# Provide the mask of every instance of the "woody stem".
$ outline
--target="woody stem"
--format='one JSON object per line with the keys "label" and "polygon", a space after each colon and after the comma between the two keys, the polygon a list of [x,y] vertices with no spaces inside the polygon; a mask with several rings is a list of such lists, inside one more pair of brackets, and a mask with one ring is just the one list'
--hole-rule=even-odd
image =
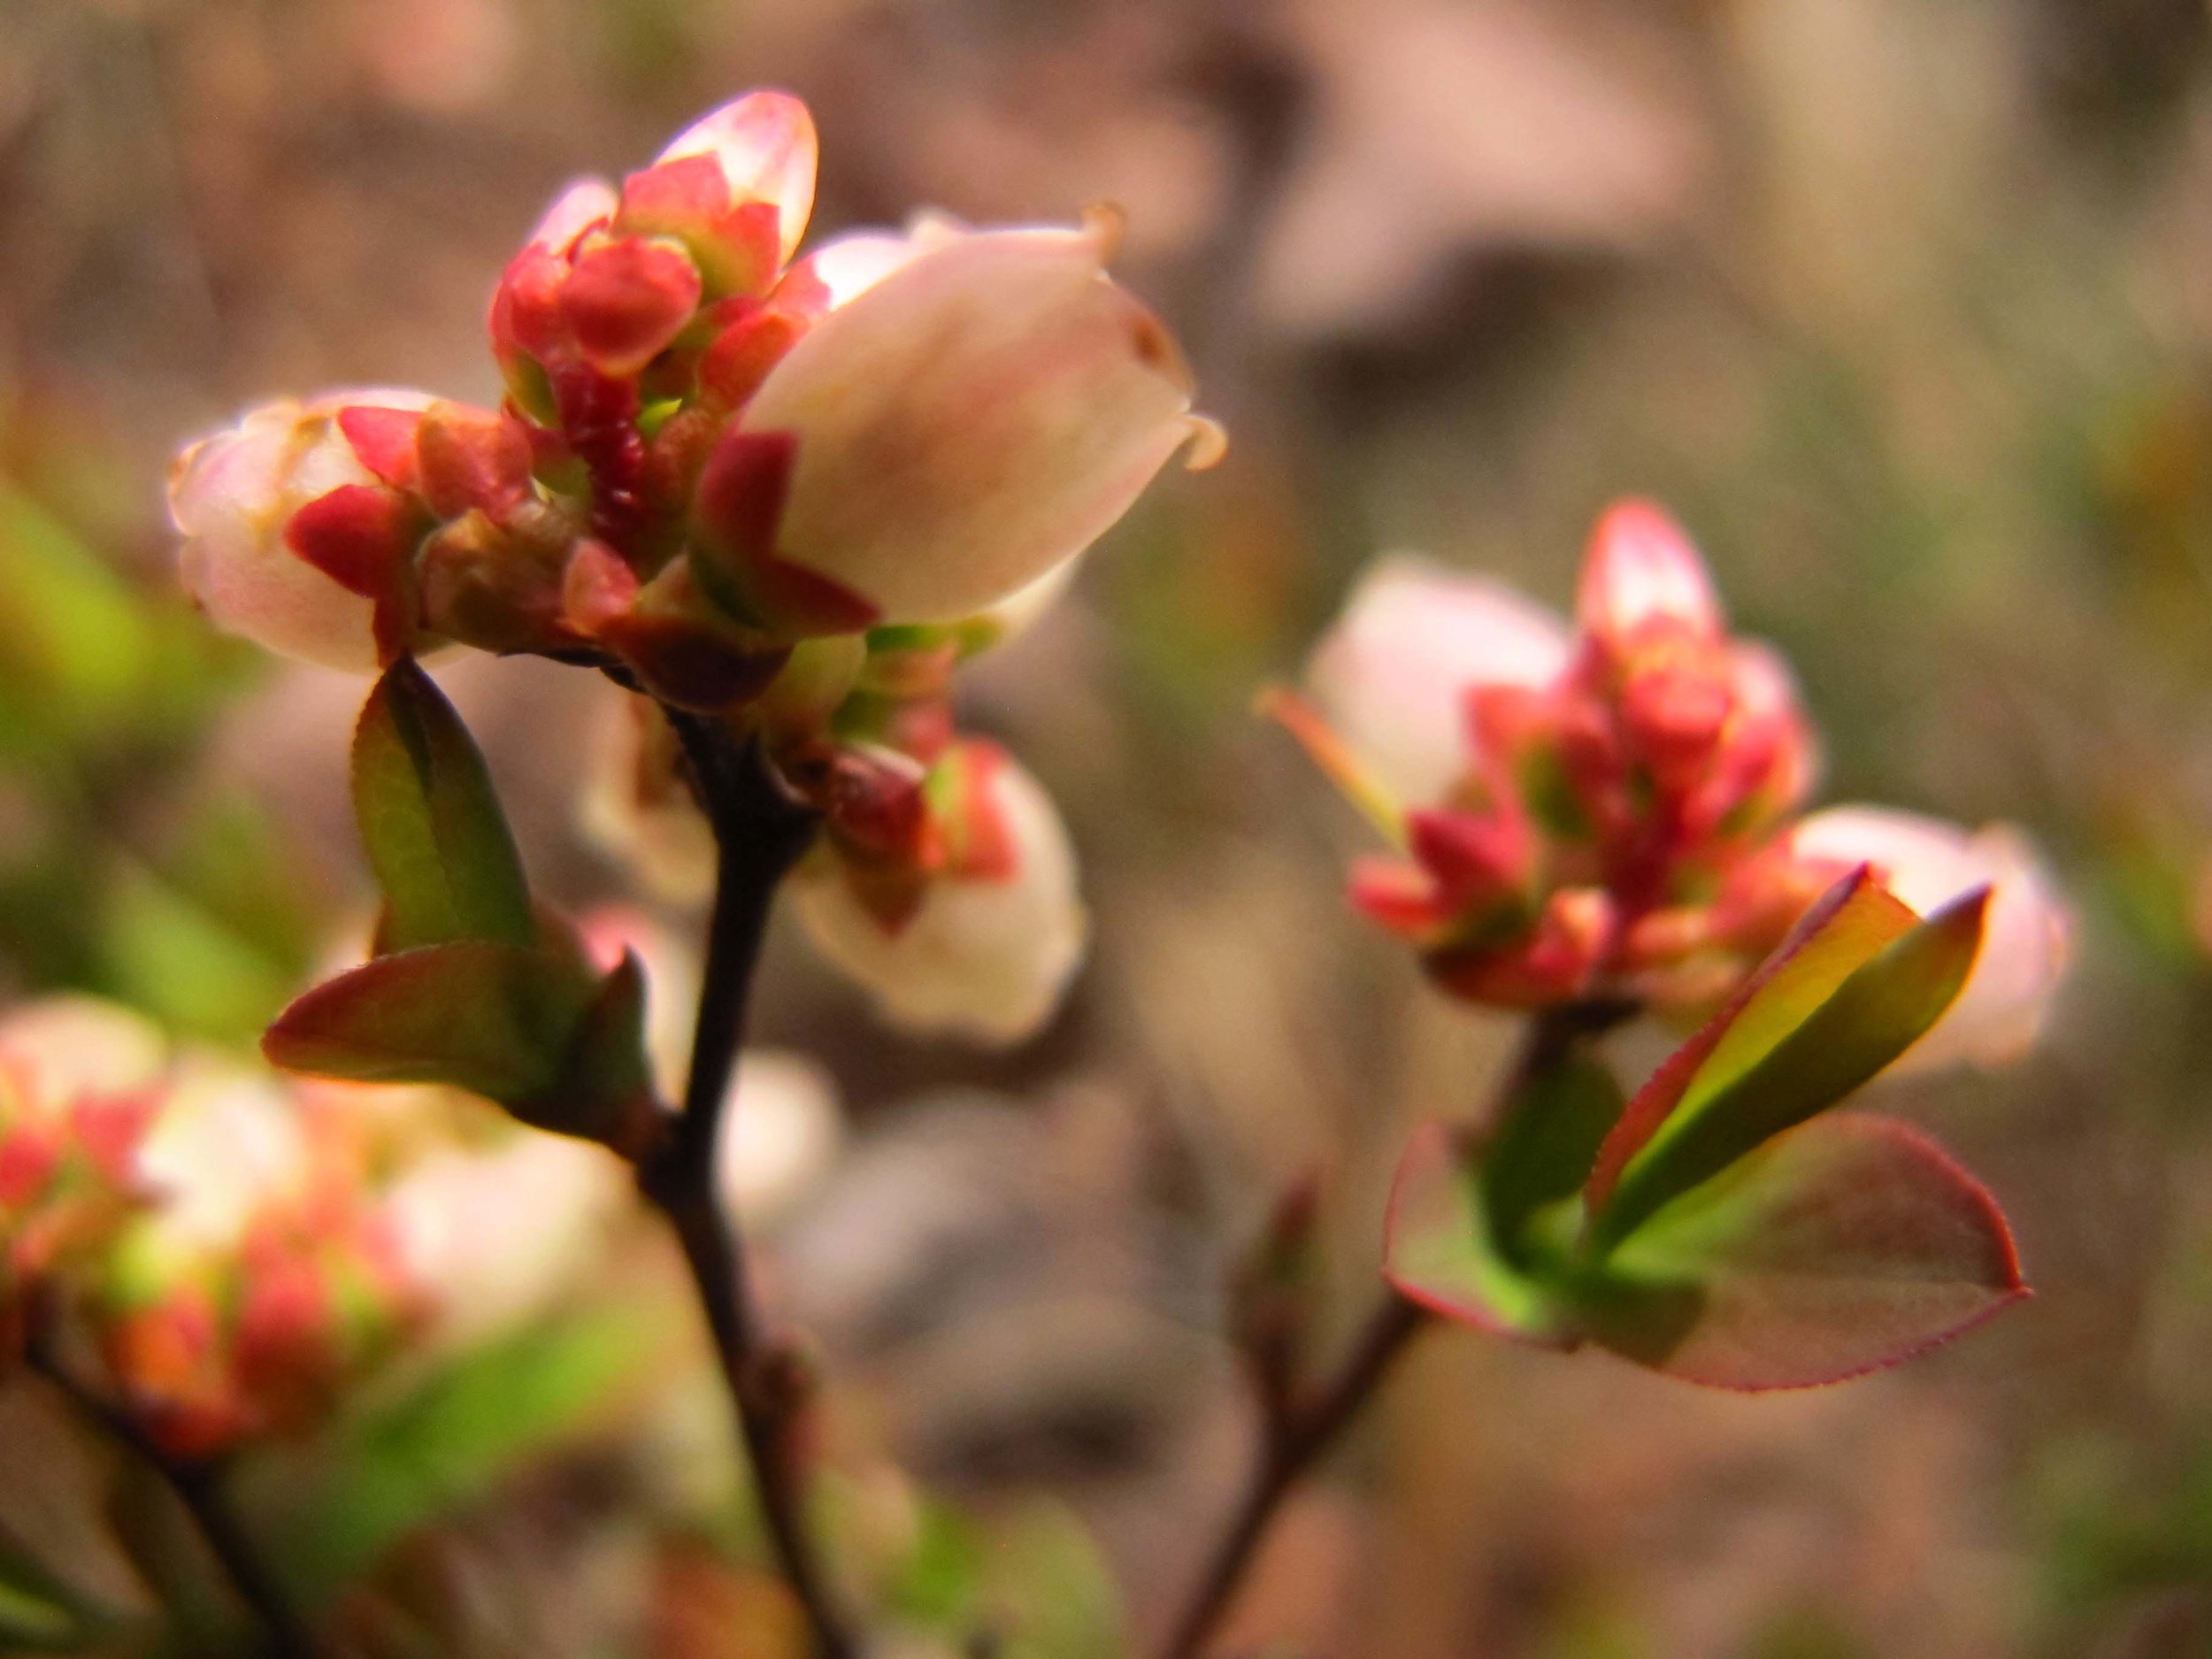
{"label": "woody stem", "polygon": [[[1400,1356],[1436,1317],[1388,1287],[1337,1371],[1320,1386],[1292,1400],[1263,1425],[1260,1448],[1238,1504],[1160,1654],[1160,1659],[1199,1659],[1229,1609],[1275,1516],[1288,1495],[1375,1395]],[[1634,1010],[1621,1003],[1566,1004],[1539,1013],[1530,1020],[1517,1056],[1496,1088],[1493,1118],[1500,1117],[1540,1076],[1561,1062],[1577,1043],[1603,1033]]]}
{"label": "woody stem", "polygon": [[805,1458],[798,1442],[805,1403],[789,1385],[788,1351],[771,1333],[749,1283],[743,1235],[716,1189],[717,1149],[744,1029],[764,930],[777,887],[814,839],[818,815],[790,795],[755,742],[741,742],[711,720],[668,709],[717,843],[718,876],[683,1111],[637,1169],[640,1189],[669,1219],[680,1242],[713,1342],[753,1475],[757,1497],[780,1571],[805,1616],[817,1659],[854,1659],[860,1651],[836,1602],[805,1521]]}

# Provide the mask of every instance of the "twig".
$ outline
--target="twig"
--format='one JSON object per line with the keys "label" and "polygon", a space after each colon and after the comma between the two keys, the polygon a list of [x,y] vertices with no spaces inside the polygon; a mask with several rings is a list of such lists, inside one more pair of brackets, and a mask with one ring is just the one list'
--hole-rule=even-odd
{"label": "twig", "polygon": [[681,1243],[712,1338],[754,1477],[754,1486],[780,1570],[807,1619],[818,1659],[852,1659],[858,1653],[805,1525],[803,1461],[795,1440],[803,1402],[791,1384],[788,1351],[771,1340],[749,1286],[741,1233],[716,1191],[717,1148],[768,916],[779,885],[814,838],[818,815],[790,795],[755,744],[740,744],[723,727],[682,711],[669,710],[718,846],[718,878],[684,1107],[664,1141],[639,1164],[640,1190],[668,1217]]}
{"label": "twig", "polygon": [[180,1457],[159,1445],[134,1417],[79,1379],[42,1341],[32,1342],[26,1361],[77,1409],[161,1479],[188,1514],[237,1594],[264,1627],[266,1651],[279,1659],[317,1659],[319,1647],[306,1622],[272,1571],[231,1506],[224,1488],[224,1461]]}
{"label": "twig", "polygon": [[[1161,1659],[1198,1659],[1229,1607],[1273,1517],[1287,1495],[1374,1394],[1398,1357],[1435,1317],[1389,1288],[1340,1368],[1318,1393],[1292,1396],[1263,1422],[1260,1449],[1241,1499],[1161,1654]],[[1542,1073],[1559,1063],[1576,1044],[1606,1031],[1636,1011],[1630,1003],[1592,1002],[1549,1009],[1531,1019],[1518,1053],[1495,1091],[1492,1117],[1497,1118]]]}

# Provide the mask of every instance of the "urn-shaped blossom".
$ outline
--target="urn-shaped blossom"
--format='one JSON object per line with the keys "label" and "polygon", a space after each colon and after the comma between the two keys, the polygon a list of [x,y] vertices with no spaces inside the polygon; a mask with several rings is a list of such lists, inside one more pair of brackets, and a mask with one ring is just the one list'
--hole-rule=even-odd
{"label": "urn-shaped blossom", "polygon": [[[1157,319],[1105,273],[1105,227],[960,231],[926,226],[902,242],[876,235],[850,250],[833,245],[793,272],[795,288],[813,280],[828,307],[773,366],[707,462],[695,509],[695,534],[749,612],[776,632],[822,634],[879,623],[955,622],[978,613],[1049,574],[1116,521],[1175,451],[1195,438],[1200,463],[1217,449],[1217,436],[1191,414],[1192,381],[1179,349]],[[850,276],[866,253],[869,281]]]}
{"label": "urn-shaped blossom", "polygon": [[955,743],[931,769],[926,784],[927,814],[912,836],[871,847],[833,833],[793,879],[794,909],[818,951],[867,991],[892,1020],[917,1030],[946,1032],[991,1043],[1010,1042],[1033,1033],[1054,1010],[1081,956],[1087,930],[1068,836],[1052,801],[1030,776],[994,745],[972,741]]}
{"label": "urn-shaped blossom", "polygon": [[[287,401],[264,405],[186,449],[172,468],[168,500],[174,525],[183,536],[179,568],[186,590],[216,625],[282,655],[331,667],[364,672],[377,667],[375,569],[403,530],[409,504],[365,463],[360,448],[377,445],[395,424],[404,424],[411,445],[413,419],[434,400],[424,394],[399,389],[333,393],[305,404]],[[300,511],[319,502],[332,524],[303,527],[357,566],[349,571],[326,557],[319,565],[303,550]]]}

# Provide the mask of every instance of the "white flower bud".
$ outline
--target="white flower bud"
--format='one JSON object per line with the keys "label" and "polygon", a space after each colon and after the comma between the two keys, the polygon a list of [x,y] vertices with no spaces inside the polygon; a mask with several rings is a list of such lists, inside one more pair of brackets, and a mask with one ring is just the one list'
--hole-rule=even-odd
{"label": "white flower bud", "polygon": [[[1156,317],[1105,275],[1100,230],[1015,229],[969,234],[931,233],[912,258],[867,257],[869,281],[837,279],[836,259],[824,261],[833,296],[849,295],[813,324],[771,372],[703,474],[696,533],[766,625],[788,634],[843,631],[870,623],[956,622],[986,610],[1071,559],[1118,518],[1176,449],[1198,434],[1201,463],[1218,448],[1218,433],[1190,414],[1191,380],[1177,346]],[[781,513],[770,527],[755,506],[774,470],[783,468]]]}
{"label": "white flower bud", "polygon": [[1064,825],[1051,800],[1027,773],[995,752],[992,764],[970,764],[968,787],[977,796],[965,810],[994,820],[994,837],[1007,855],[1002,865],[932,874],[913,912],[888,922],[864,902],[838,856],[826,846],[798,871],[789,887],[796,913],[822,955],[870,993],[894,1022],[917,1030],[945,1032],[997,1045],[1032,1035],[1052,1013],[1082,956],[1088,923],[1078,894],[1076,865]]}
{"label": "white flower bud", "polygon": [[335,489],[378,483],[342,431],[339,417],[346,408],[419,411],[434,400],[421,392],[378,389],[334,393],[303,405],[288,400],[263,406],[184,450],[172,467],[168,494],[172,518],[184,538],[180,555],[180,580],[194,600],[218,626],[286,656],[343,671],[373,672],[378,665],[373,603],[303,558],[286,542],[286,527],[298,509]]}

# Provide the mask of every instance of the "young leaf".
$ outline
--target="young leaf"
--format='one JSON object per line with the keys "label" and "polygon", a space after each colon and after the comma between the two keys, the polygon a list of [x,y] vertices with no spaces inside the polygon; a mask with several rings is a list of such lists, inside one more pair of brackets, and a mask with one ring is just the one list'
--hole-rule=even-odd
{"label": "young leaf", "polygon": [[1486,1332],[1548,1346],[1572,1345],[1556,1305],[1545,1287],[1519,1271],[1496,1246],[1484,1204],[1482,1171],[1450,1125],[1434,1122],[1416,1132],[1398,1165],[1386,1224],[1385,1278],[1401,1294],[1433,1312]]}
{"label": "young leaf", "polygon": [[301,995],[268,1030],[262,1044],[267,1058],[286,1070],[358,1081],[442,1083],[484,1094],[534,1126],[624,1145],[644,1101],[645,1068],[637,1037],[642,983],[632,961],[602,979],[577,956],[553,945],[533,949],[472,939],[381,956]]}
{"label": "young leaf", "polygon": [[1658,1210],[1629,1235],[1578,1295],[1578,1328],[1594,1342],[1656,1371],[1703,1384],[1748,1391],[1832,1383],[1904,1360],[1986,1319],[2027,1292],[2007,1225],[1993,1197],[1927,1136],[1901,1122],[1858,1113],[1838,1113],[1802,1124]]}
{"label": "young leaf", "polygon": [[1779,1133],[1839,1102],[1896,1058],[1944,1012],[1962,986],[1980,946],[1988,892],[1978,889],[1916,926],[1903,905],[1869,884],[1862,870],[1717,1018],[1661,1068],[1631,1104],[1602,1149],[1588,1191],[1593,1248],[1609,1249],[1653,1211]]}
{"label": "young leaf", "polygon": [[1508,1108],[1507,1115],[1483,1154],[1480,1181],[1483,1207],[1501,1255],[1526,1266],[1523,1231],[1536,1211],[1575,1195],[1590,1174],[1598,1149],[1623,1110],[1623,1096],[1610,1068],[1585,1056],[1571,1056],[1540,1073]]}
{"label": "young leaf", "polygon": [[388,907],[380,936],[384,948],[395,951],[472,938],[527,947],[537,936],[522,865],[481,755],[449,702],[412,659],[401,658],[380,679],[358,719],[351,756],[352,788],[360,834]]}

